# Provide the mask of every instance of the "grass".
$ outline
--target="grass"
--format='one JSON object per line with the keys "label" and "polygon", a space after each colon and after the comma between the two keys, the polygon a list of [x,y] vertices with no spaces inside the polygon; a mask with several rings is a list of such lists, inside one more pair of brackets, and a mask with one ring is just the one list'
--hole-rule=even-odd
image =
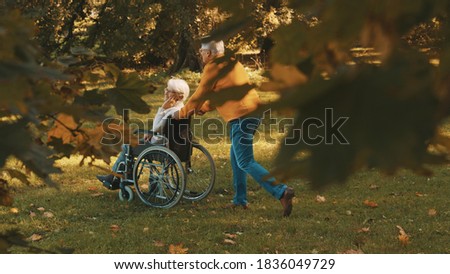
{"label": "grass", "polygon": [[[42,238],[30,244],[49,251],[61,248],[73,248],[75,253],[122,253],[126,254],[147,253],[168,253],[170,245],[188,248],[187,253],[289,253],[341,253],[357,251],[367,253],[424,253],[429,254],[450,253],[450,209],[448,205],[450,166],[433,167],[434,176],[426,178],[404,170],[392,177],[383,176],[373,169],[354,174],[345,185],[333,185],[321,192],[313,191],[307,182],[298,179],[287,182],[296,189],[293,214],[288,218],[281,218],[281,205],[250,179],[248,185],[250,210],[233,210],[223,208],[232,199],[231,170],[228,157],[230,146],[225,139],[215,145],[203,143],[214,157],[217,167],[217,181],[212,193],[205,200],[194,203],[183,201],[169,210],[160,210],[147,207],[137,199],[127,204],[118,200],[118,192],[104,189],[94,176],[103,172],[94,167],[79,165],[81,158],[77,156],[57,162],[64,172],[53,177],[59,186],[59,190],[41,185],[33,186],[16,185],[13,208],[0,207],[0,233],[17,228],[26,238],[35,234]],[[255,144],[255,158],[269,169],[276,154],[277,145],[260,141]],[[145,99],[156,108],[162,101],[162,92],[167,76],[162,75],[151,80],[160,83],[156,93]],[[402,243],[399,239],[399,225],[409,235],[409,240]],[[183,72],[192,88],[199,76]],[[17,253],[27,253],[26,249],[15,247],[10,252]],[[378,203],[376,208],[364,204],[365,200]],[[263,93],[264,100],[270,100],[272,95]],[[319,203],[317,195],[323,196],[326,200]],[[109,167],[101,162],[95,162],[98,166]],[[210,113],[207,117],[214,117],[217,113]]]}

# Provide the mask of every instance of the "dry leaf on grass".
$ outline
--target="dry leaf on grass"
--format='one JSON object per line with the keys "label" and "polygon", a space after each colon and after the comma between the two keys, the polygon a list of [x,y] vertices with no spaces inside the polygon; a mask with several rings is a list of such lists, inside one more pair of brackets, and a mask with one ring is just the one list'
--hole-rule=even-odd
{"label": "dry leaf on grass", "polygon": [[428,210],[428,215],[432,217],[437,215],[437,210],[433,208],[432,208]]}
{"label": "dry leaf on grass", "polygon": [[44,212],[43,215],[44,217],[49,218],[53,218],[54,216],[54,214],[50,212]]}
{"label": "dry leaf on grass", "polygon": [[160,241],[154,241],[153,244],[154,246],[159,247],[164,247],[165,246],[164,242]]}
{"label": "dry leaf on grass", "polygon": [[90,186],[89,188],[88,186],[88,191],[94,191],[92,192],[97,191],[98,191],[98,188],[94,186]]}
{"label": "dry leaf on grass", "polygon": [[184,248],[182,243],[177,245],[170,244],[169,249],[169,253],[172,254],[187,254],[188,248]]}
{"label": "dry leaf on grass", "polygon": [[34,234],[32,235],[28,238],[27,239],[28,241],[32,241],[33,242],[41,240],[43,237],[42,235],[38,234]]}
{"label": "dry leaf on grass", "polygon": [[15,208],[11,208],[10,211],[10,213],[17,214],[19,213],[19,209],[14,207]]}
{"label": "dry leaf on grass", "polygon": [[370,229],[369,227],[364,227],[360,229],[359,228],[358,233],[367,233],[371,230]]}
{"label": "dry leaf on grass", "polygon": [[377,203],[373,201],[366,200],[362,203],[365,205],[369,207],[374,208],[378,207],[378,204]]}
{"label": "dry leaf on grass", "polygon": [[36,213],[32,211],[30,211],[29,215],[31,218],[36,217]]}
{"label": "dry leaf on grass", "polygon": [[43,207],[38,207],[37,210],[40,211],[45,211],[45,208]]}
{"label": "dry leaf on grass", "polygon": [[327,199],[323,196],[319,195],[317,195],[315,199],[316,202],[320,203],[324,203],[326,200]]}
{"label": "dry leaf on grass", "polygon": [[117,225],[111,225],[110,228],[113,232],[118,232],[120,229],[121,228]]}
{"label": "dry leaf on grass", "polygon": [[405,246],[408,244],[409,244],[409,237],[405,231],[401,226],[397,225],[396,227],[399,229],[399,234],[398,238],[401,244]]}
{"label": "dry leaf on grass", "polygon": [[97,193],[93,193],[92,192],[91,197],[100,197],[104,195],[104,193],[98,192]]}
{"label": "dry leaf on grass", "polygon": [[224,239],[224,244],[232,245],[236,245],[236,242],[230,239]]}
{"label": "dry leaf on grass", "polygon": [[225,233],[225,237],[229,238],[230,239],[236,239],[237,238],[237,234]]}

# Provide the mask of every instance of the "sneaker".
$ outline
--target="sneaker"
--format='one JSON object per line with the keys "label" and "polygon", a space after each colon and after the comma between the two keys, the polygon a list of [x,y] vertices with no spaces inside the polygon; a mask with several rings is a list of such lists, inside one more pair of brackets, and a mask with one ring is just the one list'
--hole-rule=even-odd
{"label": "sneaker", "polygon": [[107,188],[111,190],[119,189],[120,187],[120,180],[116,177],[111,174],[107,175],[98,175],[96,176],[98,180],[102,182],[103,185]]}

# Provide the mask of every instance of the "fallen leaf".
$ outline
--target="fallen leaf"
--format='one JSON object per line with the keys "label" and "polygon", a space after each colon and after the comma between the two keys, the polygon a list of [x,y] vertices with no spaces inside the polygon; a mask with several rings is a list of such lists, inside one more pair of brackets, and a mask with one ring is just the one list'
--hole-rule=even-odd
{"label": "fallen leaf", "polygon": [[144,234],[145,233],[149,231],[149,228],[148,227],[144,227],[143,230]]}
{"label": "fallen leaf", "polygon": [[428,215],[431,216],[432,216],[432,217],[437,215],[437,210],[432,208],[433,209],[429,209],[428,211]]}
{"label": "fallen leaf", "polygon": [[44,217],[49,218],[53,218],[54,216],[54,214],[50,212],[44,212],[43,215]]}
{"label": "fallen leaf", "polygon": [[399,229],[399,234],[398,238],[401,244],[405,246],[408,244],[409,244],[409,237],[406,233],[405,230],[400,226],[399,225],[395,226]]}
{"label": "fallen leaf", "polygon": [[315,199],[316,202],[320,203],[324,203],[326,200],[327,199],[323,196],[319,195],[317,195]]}
{"label": "fallen leaf", "polygon": [[113,232],[118,232],[120,229],[121,228],[117,225],[111,225],[110,228]]}
{"label": "fallen leaf", "polygon": [[10,212],[14,214],[18,214],[19,213],[19,209],[14,207],[15,208],[11,208],[10,211]]}
{"label": "fallen leaf", "polygon": [[177,245],[170,244],[169,249],[169,253],[172,254],[187,254],[188,248],[184,248],[182,243]]}
{"label": "fallen leaf", "polygon": [[370,231],[370,227],[364,227],[360,229],[357,231],[360,233],[368,233]]}
{"label": "fallen leaf", "polygon": [[36,213],[35,213],[32,211],[30,211],[29,215],[31,218],[36,217]]}
{"label": "fallen leaf", "polygon": [[157,247],[163,247],[166,245],[161,241],[154,241],[153,245]]}
{"label": "fallen leaf", "polygon": [[369,186],[369,189],[377,189],[380,187],[378,185],[372,184]]}
{"label": "fallen leaf", "polygon": [[98,187],[93,186],[89,186],[91,187],[88,187],[88,191],[97,191],[98,189]]}
{"label": "fallen leaf", "polygon": [[374,208],[378,207],[378,204],[375,202],[367,200],[366,200],[362,203],[365,205],[369,207]]}
{"label": "fallen leaf", "polygon": [[230,239],[236,239],[237,238],[237,234],[235,234],[225,233],[225,236]]}
{"label": "fallen leaf", "polygon": [[45,208],[44,207],[40,207],[36,209],[39,211],[45,211]]}
{"label": "fallen leaf", "polygon": [[230,239],[224,239],[224,244],[232,245],[236,245],[236,242]]}
{"label": "fallen leaf", "polygon": [[42,239],[43,237],[42,235],[38,234],[34,234],[32,235],[28,238],[27,239],[28,241],[32,241],[35,242],[33,241],[38,241]]}
{"label": "fallen leaf", "polygon": [[91,197],[99,197],[104,195],[104,193],[99,192],[91,194]]}

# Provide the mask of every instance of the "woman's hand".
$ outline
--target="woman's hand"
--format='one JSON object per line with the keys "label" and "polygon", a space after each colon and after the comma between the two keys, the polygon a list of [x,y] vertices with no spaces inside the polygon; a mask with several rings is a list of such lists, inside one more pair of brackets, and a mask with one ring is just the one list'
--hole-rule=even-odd
{"label": "woman's hand", "polygon": [[165,102],[163,103],[162,107],[163,109],[167,109],[173,107],[175,105],[176,101],[176,99],[172,96],[168,98],[167,98]]}

